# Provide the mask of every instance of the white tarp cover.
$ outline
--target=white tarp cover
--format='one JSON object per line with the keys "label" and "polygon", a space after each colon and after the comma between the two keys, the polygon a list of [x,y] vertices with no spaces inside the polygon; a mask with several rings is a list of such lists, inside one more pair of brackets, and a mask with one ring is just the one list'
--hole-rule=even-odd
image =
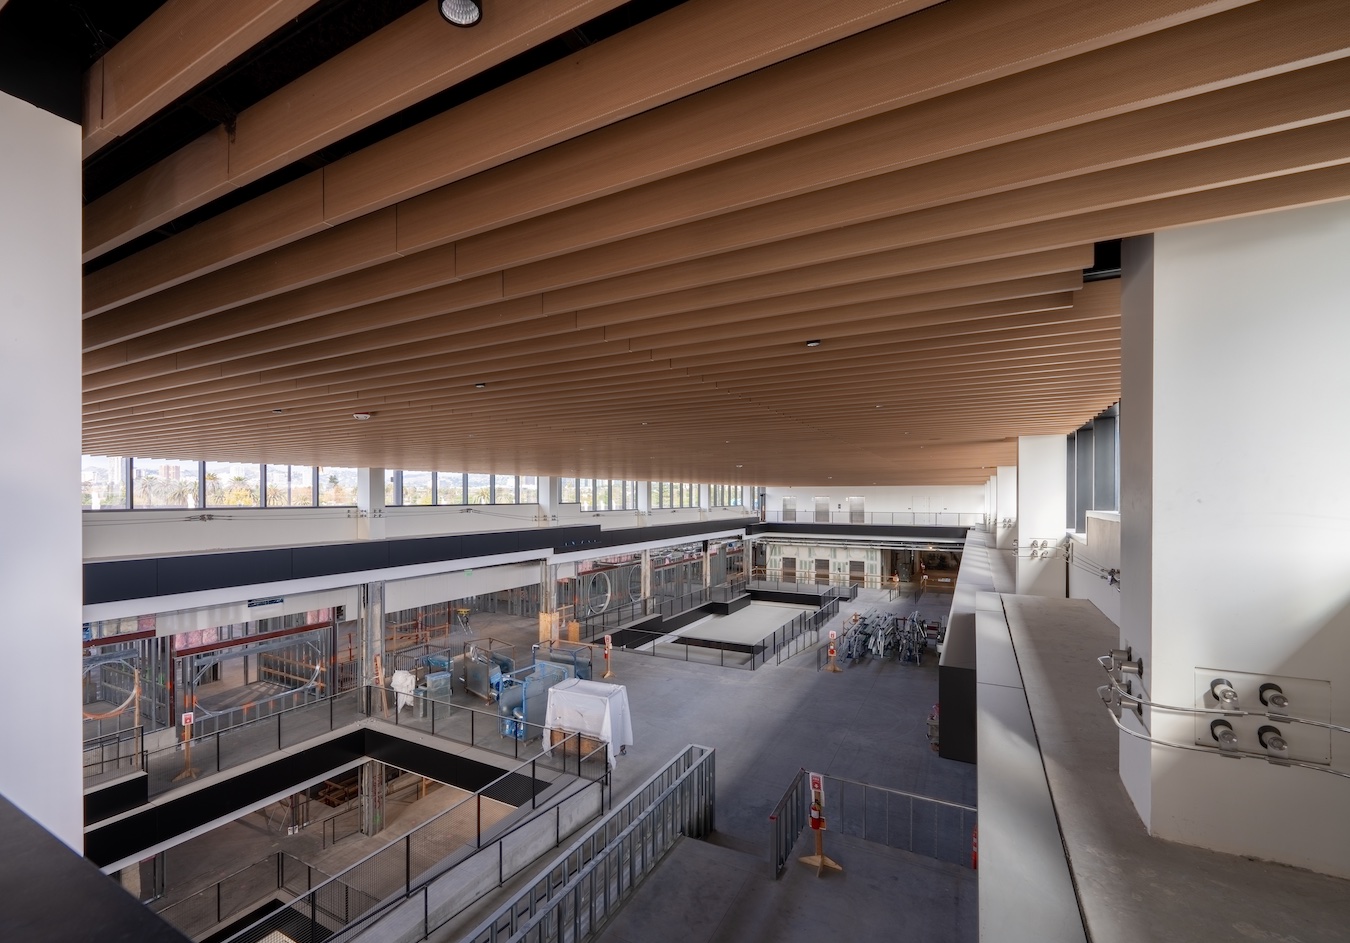
{"label": "white tarp cover", "polygon": [[545,727],[583,735],[610,743],[609,755],[612,766],[618,750],[634,743],[626,688],[621,685],[573,678],[549,688],[545,722]]}
{"label": "white tarp cover", "polygon": [[396,670],[389,683],[390,688],[397,692],[397,710],[401,710],[413,704],[413,695],[416,683],[415,677],[412,673],[405,670]]}

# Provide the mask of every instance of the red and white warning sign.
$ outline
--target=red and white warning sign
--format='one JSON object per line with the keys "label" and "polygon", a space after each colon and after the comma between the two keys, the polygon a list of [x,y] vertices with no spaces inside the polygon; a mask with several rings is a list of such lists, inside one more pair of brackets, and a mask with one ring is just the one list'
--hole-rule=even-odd
{"label": "red and white warning sign", "polygon": [[823,810],[824,806],[823,775],[818,773],[808,772],[808,780],[810,792],[809,817],[809,822],[811,829],[819,831],[825,830],[826,826]]}
{"label": "red and white warning sign", "polygon": [[186,727],[192,726],[194,719],[194,712],[184,712],[181,716],[181,726]]}

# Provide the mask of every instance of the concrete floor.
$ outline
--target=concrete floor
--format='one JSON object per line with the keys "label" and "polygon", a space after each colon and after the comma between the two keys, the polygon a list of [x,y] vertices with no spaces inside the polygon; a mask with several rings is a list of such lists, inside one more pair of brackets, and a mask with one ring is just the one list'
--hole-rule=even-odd
{"label": "concrete floor", "polygon": [[[843,836],[830,836],[825,849],[832,858],[849,863],[843,872],[816,877],[816,869],[795,861],[777,882],[766,877],[767,863],[760,858],[705,842],[684,839],[667,855],[634,898],[596,938],[597,943],[777,943],[784,941],[881,940],[968,941],[976,940],[976,871]],[[812,838],[804,833],[795,854],[812,853]]]}
{"label": "concrete floor", "polygon": [[[975,767],[939,758],[927,743],[925,720],[938,695],[936,658],[919,667],[873,658],[832,674],[817,672],[814,652],[808,650],[780,666],[772,662],[752,672],[618,651],[613,654],[614,682],[627,685],[636,741],[614,771],[613,797],[620,800],[690,742],[717,749],[717,833],[713,845],[686,841],[658,871],[614,924],[615,941],[719,939],[724,932],[756,940],[829,939],[828,925],[857,936],[837,922],[865,920],[864,939],[881,938],[900,928],[926,941],[975,940],[976,900],[974,872],[836,834],[829,850],[846,872],[819,880],[804,865],[773,882],[768,862],[768,816],[799,768],[972,805],[976,794]],[[203,884],[276,850],[286,850],[329,874],[391,835],[345,840],[330,857],[313,847],[319,835],[316,825],[296,836],[267,830],[255,815],[234,825],[228,838],[218,830],[178,854],[192,856],[192,871]],[[889,599],[887,590],[863,591],[825,628],[838,628],[855,612],[890,611],[903,615],[918,609],[926,618],[946,617],[951,596],[933,593]],[[473,613],[473,635],[514,643],[517,664],[528,663],[538,621],[501,614]],[[659,909],[672,893],[688,901],[710,874],[722,874],[716,886],[737,888],[714,926],[698,905],[670,914]],[[822,912],[835,914],[833,925],[805,917],[798,903],[818,898]],[[419,807],[451,792],[437,791]],[[784,609],[784,622],[797,613]]]}

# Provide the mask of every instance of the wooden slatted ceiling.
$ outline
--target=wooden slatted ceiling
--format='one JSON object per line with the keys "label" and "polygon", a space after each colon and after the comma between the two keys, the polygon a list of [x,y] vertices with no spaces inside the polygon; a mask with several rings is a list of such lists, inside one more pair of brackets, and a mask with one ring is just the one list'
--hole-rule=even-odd
{"label": "wooden slatted ceiling", "polygon": [[[914,484],[979,483],[1014,458],[1017,435],[1069,432],[1120,396],[1119,282],[1081,282],[1094,242],[1219,218],[1350,197],[1350,8],[1338,0],[1092,2],[963,0],[833,5],[834,18],[813,28],[806,7],[757,31],[758,0],[692,2],[105,268],[86,279],[86,452],[419,468],[493,468],[550,474],[771,483]],[[105,244],[208,192],[191,175],[99,222]],[[259,153],[294,154],[292,141],[323,140],[332,117],[287,138],[280,129],[248,141]],[[370,84],[371,71],[333,59],[323,75]],[[368,91],[373,103],[408,94],[393,77]],[[636,67],[663,52],[673,56],[662,71]],[[689,37],[719,37],[701,57]]]}

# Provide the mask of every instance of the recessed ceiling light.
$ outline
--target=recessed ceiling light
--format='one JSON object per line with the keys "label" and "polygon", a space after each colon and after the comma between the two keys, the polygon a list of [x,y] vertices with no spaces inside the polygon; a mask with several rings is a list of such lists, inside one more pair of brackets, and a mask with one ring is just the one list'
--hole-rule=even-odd
{"label": "recessed ceiling light", "polygon": [[743,465],[739,464],[735,466],[737,467],[735,468],[743,468]]}
{"label": "recessed ceiling light", "polygon": [[821,341],[817,339],[808,340],[805,345],[809,348],[815,348],[821,346]]}
{"label": "recessed ceiling light", "polygon": [[485,389],[487,385],[485,382],[480,382],[475,384],[475,389]]}
{"label": "recessed ceiling light", "polygon": [[438,9],[442,17],[449,23],[456,26],[465,28],[473,26],[480,22],[482,17],[481,0],[439,0]]}
{"label": "recessed ceiling light", "polygon": [[272,410],[273,415],[274,414],[283,414],[284,410],[280,408],[276,408]]}
{"label": "recessed ceiling light", "polygon": [[360,421],[369,420],[373,414],[366,412],[358,412],[352,414],[354,419]]}

